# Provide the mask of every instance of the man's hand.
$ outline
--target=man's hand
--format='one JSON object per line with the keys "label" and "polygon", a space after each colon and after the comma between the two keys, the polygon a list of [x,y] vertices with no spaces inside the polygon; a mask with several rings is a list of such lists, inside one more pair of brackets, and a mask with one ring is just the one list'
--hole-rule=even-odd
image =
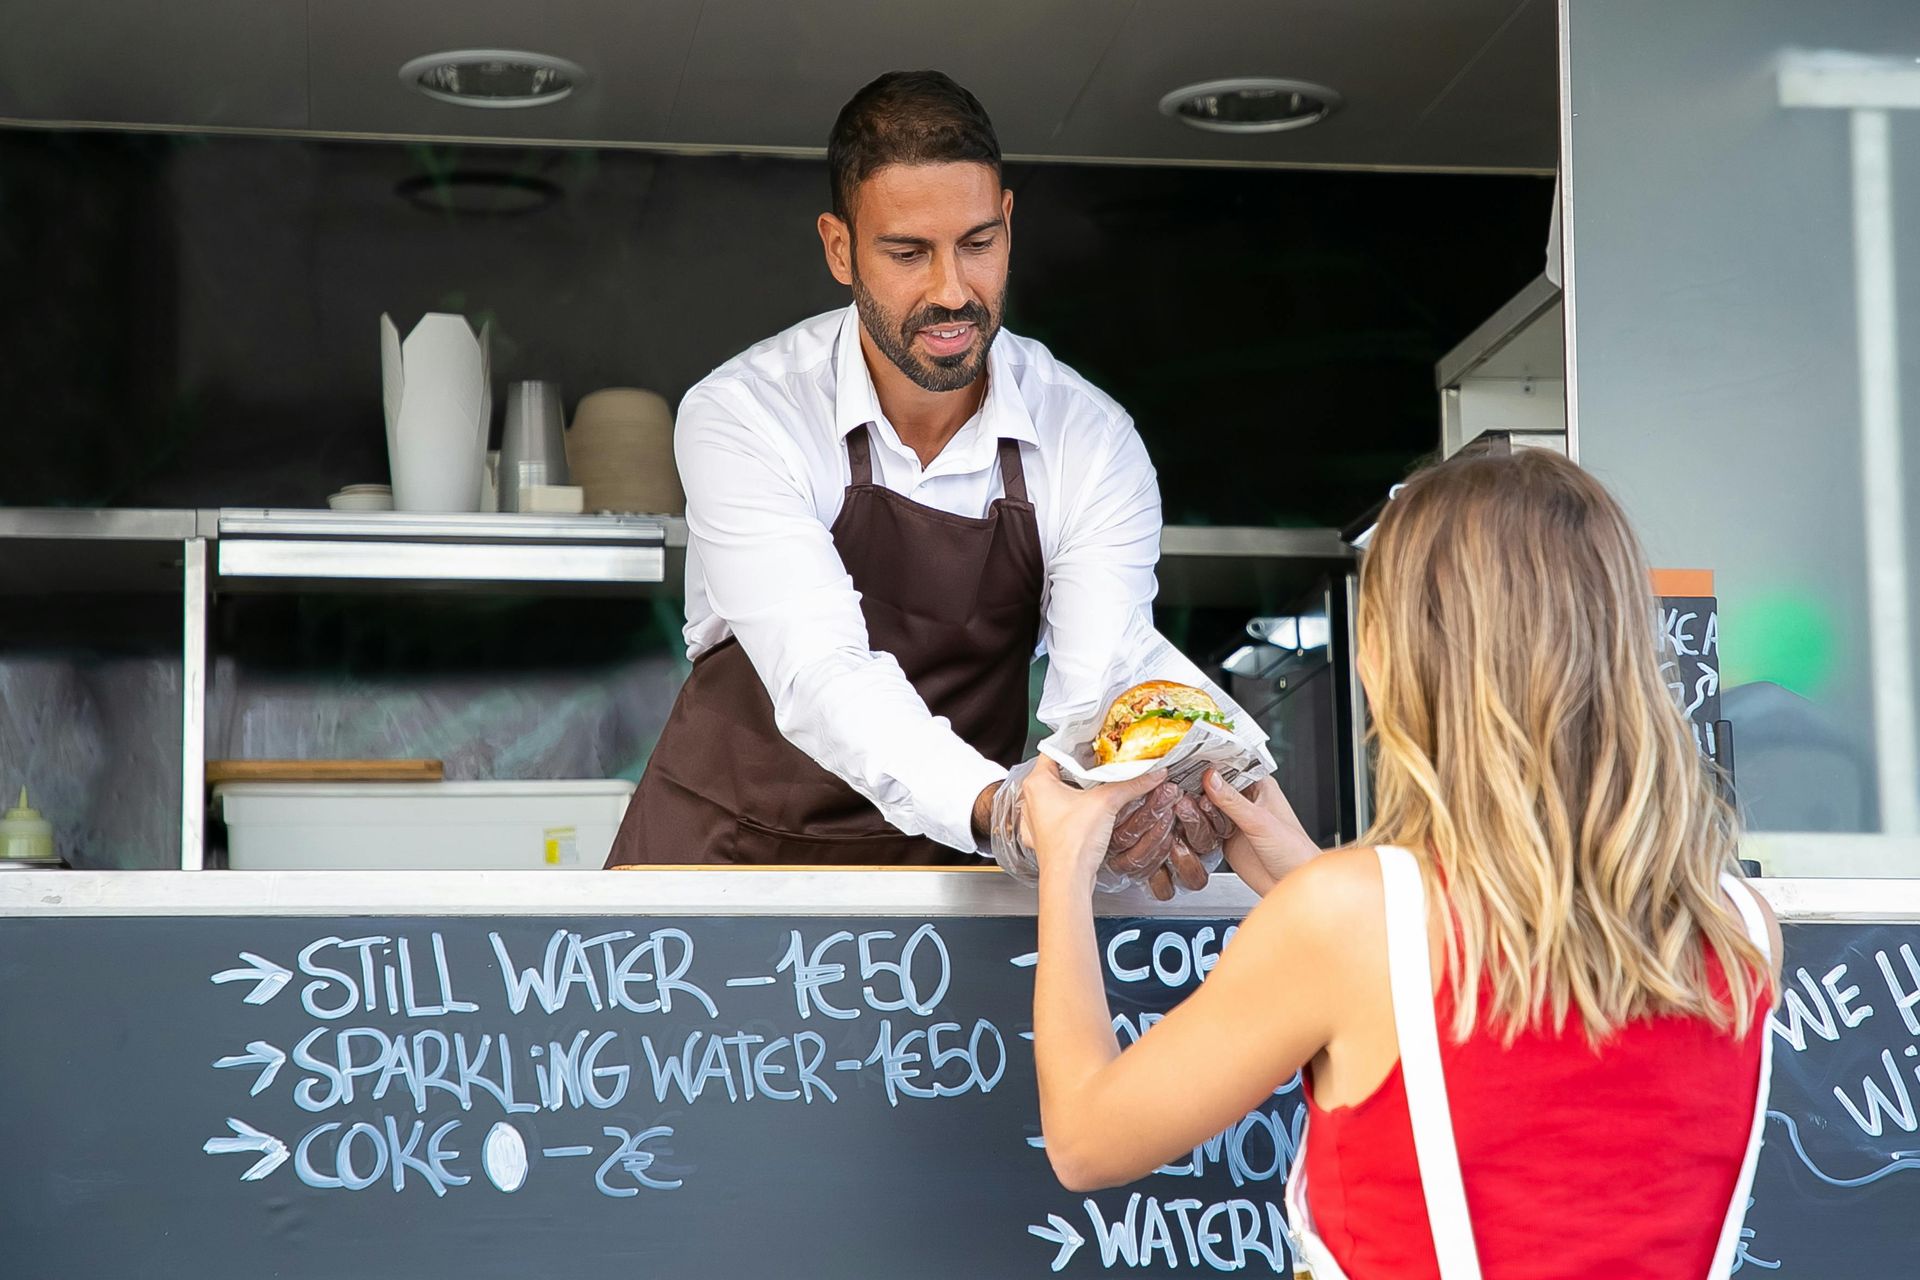
{"label": "man's hand", "polygon": [[1143,880],[1165,863],[1170,854],[1176,819],[1174,809],[1181,793],[1173,784],[1163,782],[1144,795],[1127,802],[1116,815],[1104,858],[1105,866],[1133,880]]}
{"label": "man's hand", "polygon": [[[1170,782],[1160,782],[1149,791],[1127,800],[1115,813],[1102,856],[1103,867],[1114,874],[1146,886],[1157,899],[1170,900],[1180,889],[1197,890],[1206,886],[1210,875],[1203,857],[1220,848],[1225,837],[1235,834],[1234,824],[1206,796],[1187,796]],[[1032,832],[1017,808],[1008,802],[1013,794],[1023,793],[1028,771],[1037,761],[1018,768],[1010,782],[983,789],[973,807],[973,826],[979,838],[1005,841],[1012,837],[1032,851]],[[1020,829],[994,834],[996,803],[1018,822]],[[1023,874],[1010,849],[994,851],[997,862],[1017,875]],[[1055,786],[1066,786],[1049,765],[1045,767]]]}
{"label": "man's hand", "polygon": [[1210,875],[1202,857],[1220,848],[1224,839],[1235,831],[1232,822],[1205,797],[1187,796],[1171,783],[1166,783],[1122,809],[1116,822],[1105,865],[1145,885],[1156,898],[1169,901],[1180,888],[1192,891],[1206,887]]}
{"label": "man's hand", "polygon": [[1174,823],[1165,847],[1165,858],[1143,878],[1147,888],[1160,901],[1170,900],[1179,889],[1194,891],[1205,887],[1211,877],[1203,857],[1221,848],[1224,840],[1235,832],[1234,824],[1205,796],[1192,796],[1176,792],[1171,811]]}

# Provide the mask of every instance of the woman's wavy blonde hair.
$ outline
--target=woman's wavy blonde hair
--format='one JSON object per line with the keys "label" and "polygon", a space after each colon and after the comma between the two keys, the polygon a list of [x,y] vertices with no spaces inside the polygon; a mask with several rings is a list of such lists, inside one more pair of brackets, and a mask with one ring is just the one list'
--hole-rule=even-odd
{"label": "woman's wavy blonde hair", "polygon": [[[1760,984],[1772,985],[1771,970],[1721,889],[1720,875],[1735,870],[1737,826],[1658,667],[1656,607],[1643,554],[1621,508],[1598,482],[1557,453],[1526,448],[1511,454],[1463,454],[1419,473],[1387,505],[1362,566],[1357,630],[1376,761],[1376,818],[1364,841],[1422,849],[1431,900],[1452,906],[1446,961],[1456,995],[1455,1039],[1465,1039],[1481,1016],[1482,979],[1489,1023],[1510,1041],[1525,1026],[1560,1027],[1573,1010],[1594,1044],[1636,1017],[1664,1014],[1702,1016],[1721,1029],[1746,1033]],[[1717,998],[1705,964],[1710,950],[1726,972],[1725,999]]]}

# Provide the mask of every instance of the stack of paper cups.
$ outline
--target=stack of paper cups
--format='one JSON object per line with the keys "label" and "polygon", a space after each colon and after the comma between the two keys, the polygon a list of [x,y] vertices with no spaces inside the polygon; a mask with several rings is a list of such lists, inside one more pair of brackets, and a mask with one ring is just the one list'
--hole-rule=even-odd
{"label": "stack of paper cups", "polygon": [[476,334],[463,315],[430,313],[422,317],[403,343],[389,315],[381,316],[383,395],[394,505],[400,511],[469,512],[480,509],[487,439],[491,418],[490,375],[490,324]]}

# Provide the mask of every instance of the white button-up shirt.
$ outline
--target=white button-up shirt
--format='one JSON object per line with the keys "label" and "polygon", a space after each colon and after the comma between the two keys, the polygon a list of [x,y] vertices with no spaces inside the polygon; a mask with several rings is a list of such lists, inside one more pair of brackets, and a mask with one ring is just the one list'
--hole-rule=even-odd
{"label": "white button-up shirt", "polygon": [[1050,655],[1039,717],[1053,727],[1099,700],[1115,647],[1136,621],[1150,621],[1161,524],[1157,478],[1130,418],[1118,405],[1034,342],[1001,330],[989,352],[986,392],[979,410],[924,469],[881,411],[859,340],[857,311],[851,307],[806,321],[735,356],[689,391],[679,408],[674,451],[687,497],[686,643],[692,658],[734,635],[772,696],[777,725],[787,739],[874,803],[891,825],[960,850],[975,850],[970,811],[979,792],[1006,776],[928,709],[891,654],[872,650],[857,593],[829,534],[851,476],[844,436],[869,422],[875,483],[943,512],[980,518],[1003,491],[997,465],[998,439],[1017,439],[1044,558],[1043,627],[1036,652]]}

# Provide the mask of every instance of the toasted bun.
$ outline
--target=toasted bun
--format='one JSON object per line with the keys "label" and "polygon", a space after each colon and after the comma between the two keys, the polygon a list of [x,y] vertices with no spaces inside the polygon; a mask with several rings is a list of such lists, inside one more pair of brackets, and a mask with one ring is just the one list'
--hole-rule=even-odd
{"label": "toasted bun", "polygon": [[1141,719],[1143,713],[1153,710],[1193,711],[1219,714],[1220,709],[1211,697],[1199,688],[1171,681],[1155,680],[1133,686],[1115,699],[1093,744],[1098,764],[1158,758],[1167,754],[1185,737],[1193,721],[1157,716]]}

